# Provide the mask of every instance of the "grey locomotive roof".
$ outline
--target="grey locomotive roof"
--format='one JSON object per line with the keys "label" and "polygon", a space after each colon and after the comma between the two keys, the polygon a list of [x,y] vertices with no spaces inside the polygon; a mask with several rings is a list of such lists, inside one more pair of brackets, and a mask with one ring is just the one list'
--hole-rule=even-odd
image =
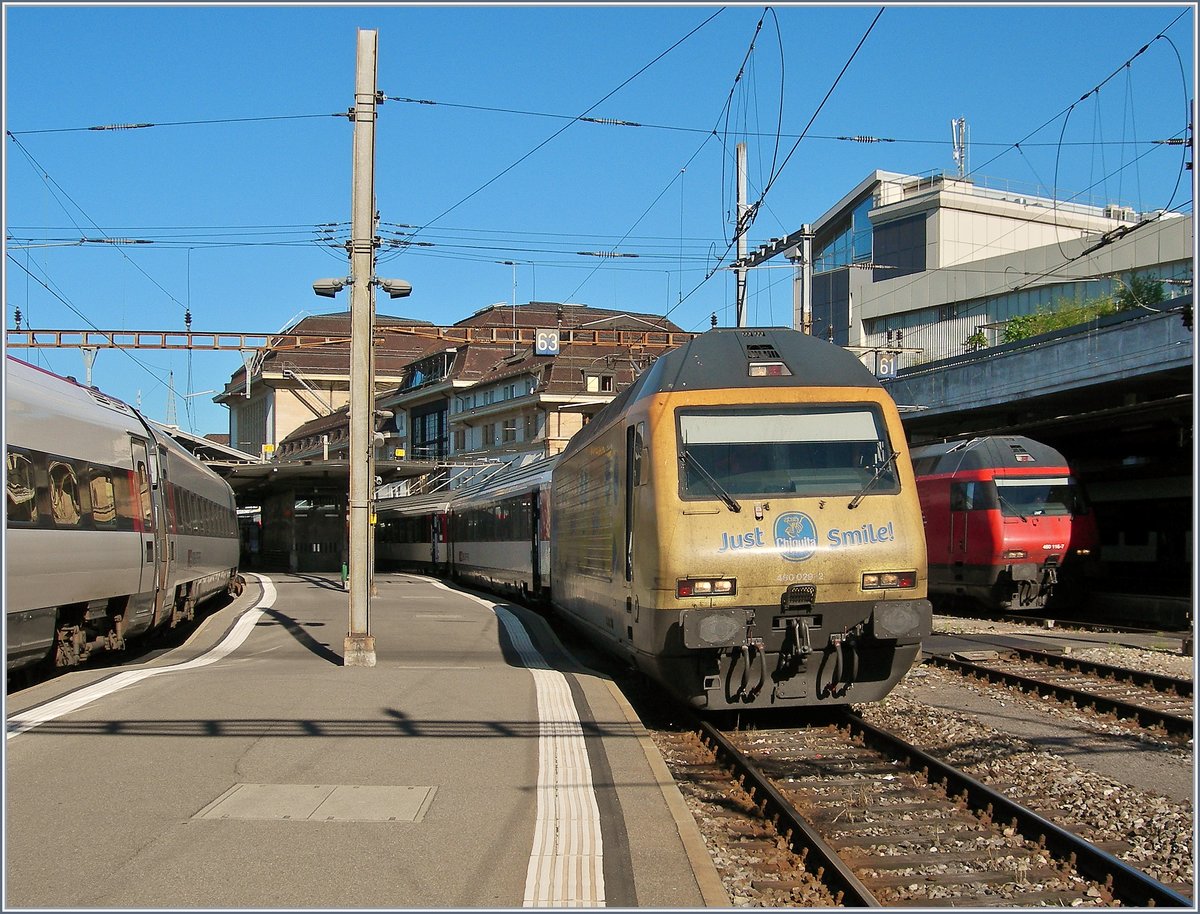
{"label": "grey locomotive roof", "polygon": [[[786,328],[723,328],[711,330],[659,358],[655,364],[644,376],[644,386],[636,396],[668,391],[766,386],[779,387],[880,387],[878,380],[855,356],[840,347],[809,335]],[[747,375],[749,362],[784,362],[793,375],[752,378]]]}
{"label": "grey locomotive roof", "polygon": [[1059,452],[1047,445],[1024,436],[990,436],[926,445],[913,448],[910,455],[913,462],[935,456],[940,458],[931,469],[925,469],[923,473],[943,473],[990,468],[1008,468],[1065,467],[1068,463]]}
{"label": "grey locomotive roof", "polygon": [[[573,437],[566,450],[571,452],[597,434],[610,418],[621,414],[628,404],[642,397],[662,392],[713,389],[801,387],[852,387],[879,389],[882,385],[857,357],[839,346],[788,328],[719,328],[700,334],[687,343],[664,354],[627,389],[600,412],[591,423]],[[782,362],[791,372],[790,376],[749,377],[750,362]]]}

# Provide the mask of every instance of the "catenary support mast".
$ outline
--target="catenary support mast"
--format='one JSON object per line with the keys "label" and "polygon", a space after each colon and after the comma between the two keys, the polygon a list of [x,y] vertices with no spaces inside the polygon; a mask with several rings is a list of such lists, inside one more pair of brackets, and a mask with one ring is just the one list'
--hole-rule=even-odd
{"label": "catenary support mast", "polygon": [[374,365],[373,342],[375,318],[374,291],[374,168],[378,31],[359,29],[357,39],[355,105],[353,110],[354,130],[350,257],[351,277],[351,317],[349,534],[349,629],[345,640],[344,666],[376,666],[374,637],[370,634],[369,611],[372,571],[370,567],[374,481]]}

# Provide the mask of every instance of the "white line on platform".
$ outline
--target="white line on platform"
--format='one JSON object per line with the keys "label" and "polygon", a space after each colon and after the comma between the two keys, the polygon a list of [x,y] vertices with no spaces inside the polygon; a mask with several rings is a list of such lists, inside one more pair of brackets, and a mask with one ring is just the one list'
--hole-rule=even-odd
{"label": "white line on platform", "polygon": [[494,611],[535,682],[539,722],[539,763],[536,825],[523,902],[525,907],[600,907],[605,905],[602,835],[589,758],[581,723],[565,675],[552,668],[533,644],[520,620],[507,609],[469,594],[462,594]]}
{"label": "white line on platform", "polygon": [[273,606],[277,592],[270,579],[264,575],[252,575],[258,578],[263,587],[263,595],[255,606],[243,614],[226,637],[209,652],[192,660],[172,665],[128,670],[13,717],[6,720],[7,740],[79,709],[101,698],[148,678],[163,673],[184,671],[210,665],[227,656],[244,642],[265,610]]}

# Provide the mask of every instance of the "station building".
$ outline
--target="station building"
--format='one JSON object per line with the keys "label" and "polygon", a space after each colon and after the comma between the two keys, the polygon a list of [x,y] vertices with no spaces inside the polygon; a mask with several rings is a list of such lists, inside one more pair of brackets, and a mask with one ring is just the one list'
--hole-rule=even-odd
{"label": "station building", "polygon": [[[381,482],[379,499],[454,487],[507,464],[518,465],[559,453],[570,438],[659,355],[692,336],[661,316],[547,302],[532,302],[520,305],[492,305],[453,325],[391,324],[377,340],[376,360],[387,367],[376,376],[376,409],[388,417],[377,422],[376,470]],[[226,476],[239,492],[239,503],[259,506],[257,517],[248,519],[263,564],[301,572],[336,570],[342,559],[349,448],[348,408],[349,350],[336,334],[349,332],[348,313],[304,319],[290,333],[327,332],[335,343],[264,356],[250,366],[252,396],[244,397],[246,371],[236,372],[218,400],[231,406],[231,436],[279,437],[273,447],[260,448],[264,458],[261,464],[226,468]],[[549,332],[557,344],[543,352],[531,341]],[[294,423],[303,406],[311,413],[303,422]]]}
{"label": "station building", "polygon": [[[899,351],[897,369],[954,356],[973,348],[996,344],[1012,318],[1098,298],[1130,287],[1136,276],[1162,281],[1169,297],[1191,292],[1194,244],[1192,215],[1160,211],[1141,214],[1122,204],[1089,204],[1042,195],[1007,184],[940,174],[910,175],[875,170],[810,225],[761,247],[764,260],[780,254],[796,264],[795,307],[798,328],[806,310],[813,334],[845,346]],[[801,241],[806,234],[811,240],[811,291],[801,279]]]}

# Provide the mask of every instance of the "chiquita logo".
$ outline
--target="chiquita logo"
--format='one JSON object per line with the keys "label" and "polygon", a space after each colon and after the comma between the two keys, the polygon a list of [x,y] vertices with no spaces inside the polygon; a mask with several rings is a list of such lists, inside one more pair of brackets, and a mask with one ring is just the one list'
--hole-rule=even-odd
{"label": "chiquita logo", "polygon": [[789,561],[802,561],[811,557],[817,548],[817,535],[814,523],[808,515],[797,512],[790,512],[781,515],[775,520],[774,533],[775,544],[783,558]]}

